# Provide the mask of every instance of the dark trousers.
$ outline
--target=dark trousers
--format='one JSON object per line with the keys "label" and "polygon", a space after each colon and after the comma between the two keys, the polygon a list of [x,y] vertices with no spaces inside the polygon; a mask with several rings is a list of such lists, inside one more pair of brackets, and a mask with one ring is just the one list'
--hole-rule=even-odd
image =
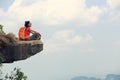
{"label": "dark trousers", "polygon": [[41,36],[37,33],[33,33],[35,34],[32,34],[28,40],[37,40],[41,39]]}

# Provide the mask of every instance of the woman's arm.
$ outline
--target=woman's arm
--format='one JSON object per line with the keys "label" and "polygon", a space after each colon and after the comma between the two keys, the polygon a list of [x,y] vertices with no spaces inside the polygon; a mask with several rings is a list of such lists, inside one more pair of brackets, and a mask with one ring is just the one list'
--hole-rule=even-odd
{"label": "woman's arm", "polygon": [[39,33],[37,31],[31,30],[30,29],[30,33],[34,34],[32,33]]}

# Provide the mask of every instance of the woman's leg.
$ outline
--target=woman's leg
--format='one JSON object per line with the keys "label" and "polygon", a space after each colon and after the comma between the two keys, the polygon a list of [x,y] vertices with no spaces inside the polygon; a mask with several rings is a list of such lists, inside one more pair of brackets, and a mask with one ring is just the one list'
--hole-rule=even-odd
{"label": "woman's leg", "polygon": [[29,40],[37,40],[41,38],[41,36],[37,33],[35,33],[31,36],[30,36]]}

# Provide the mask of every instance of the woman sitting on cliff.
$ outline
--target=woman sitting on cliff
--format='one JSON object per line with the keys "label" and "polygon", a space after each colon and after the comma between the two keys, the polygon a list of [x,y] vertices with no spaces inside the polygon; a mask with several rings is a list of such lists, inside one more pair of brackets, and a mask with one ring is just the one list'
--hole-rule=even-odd
{"label": "woman sitting on cliff", "polygon": [[[40,33],[37,32],[31,29],[31,25],[33,24],[29,21],[25,21],[25,22],[24,26],[20,28],[18,35],[20,40],[37,40],[41,39],[41,37]],[[31,32],[32,34],[30,37]]]}

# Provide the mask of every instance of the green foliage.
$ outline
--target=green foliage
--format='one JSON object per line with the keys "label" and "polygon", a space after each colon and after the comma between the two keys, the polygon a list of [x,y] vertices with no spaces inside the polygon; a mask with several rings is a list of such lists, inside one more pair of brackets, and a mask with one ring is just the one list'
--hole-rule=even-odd
{"label": "green foliage", "polygon": [[4,28],[2,27],[4,26],[0,24],[0,29]]}
{"label": "green foliage", "polygon": [[1,55],[0,58],[0,65],[2,65],[2,62],[6,61],[5,60]]}
{"label": "green foliage", "polygon": [[0,24],[0,33],[2,33],[6,34],[5,33],[3,30],[3,28],[4,26]]}
{"label": "green foliage", "polygon": [[2,71],[0,69],[0,80],[27,80],[27,76],[25,76],[25,75],[21,70],[20,68],[14,68],[13,71],[12,70],[10,74],[7,73],[4,77]]}
{"label": "green foliage", "polygon": [[1,29],[3,29],[3,25],[0,24],[0,32],[4,31]]}

